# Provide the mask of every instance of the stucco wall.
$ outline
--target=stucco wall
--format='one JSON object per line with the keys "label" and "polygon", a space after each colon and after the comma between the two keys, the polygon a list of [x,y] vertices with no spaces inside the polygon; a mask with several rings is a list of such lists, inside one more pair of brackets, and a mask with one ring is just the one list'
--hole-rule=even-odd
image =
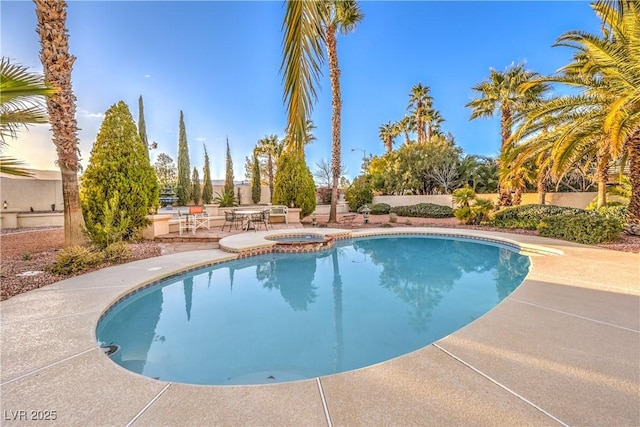
{"label": "stucco wall", "polygon": [[55,204],[55,210],[63,210],[63,205],[62,184],[61,179],[49,179],[27,178],[9,177],[5,175],[0,177],[0,203],[6,201],[9,209],[20,211],[28,212],[32,207],[34,211],[46,211],[51,212],[51,205]]}

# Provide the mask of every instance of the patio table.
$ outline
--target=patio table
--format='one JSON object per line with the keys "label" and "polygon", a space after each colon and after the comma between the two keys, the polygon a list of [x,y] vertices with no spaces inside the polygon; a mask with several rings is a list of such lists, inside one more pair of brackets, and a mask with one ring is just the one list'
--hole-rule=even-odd
{"label": "patio table", "polygon": [[246,218],[247,222],[245,226],[243,226],[243,230],[247,231],[247,230],[255,228],[251,219],[252,214],[253,215],[259,214],[263,211],[259,210],[235,210],[235,213],[242,216],[244,218]]}

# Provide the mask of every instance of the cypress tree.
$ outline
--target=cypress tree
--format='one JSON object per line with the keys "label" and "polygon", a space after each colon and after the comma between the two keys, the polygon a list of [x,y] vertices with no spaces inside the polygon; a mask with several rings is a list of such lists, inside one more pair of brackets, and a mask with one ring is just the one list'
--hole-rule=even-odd
{"label": "cypress tree", "polygon": [[300,216],[302,218],[312,213],[316,207],[316,190],[312,175],[303,157],[291,152],[285,152],[278,157],[274,188],[273,203],[278,204],[295,207],[301,209]]}
{"label": "cypress tree", "polygon": [[141,140],[144,146],[147,159],[149,159],[149,147],[146,129],[146,125],[144,117],[144,112],[143,99],[141,95],[138,101],[139,109],[138,132]]}
{"label": "cypress tree", "polygon": [[252,193],[252,200],[254,204],[259,204],[261,197],[261,190],[260,167],[258,158],[255,152],[253,157],[252,176],[252,184],[251,189]]}
{"label": "cypress tree", "polygon": [[[124,227],[123,234],[125,238],[131,237],[136,230],[148,224],[147,215],[150,207],[157,207],[159,198],[158,182],[153,168],[144,154],[145,150],[128,106],[121,101],[108,109],[92,149],[88,167],[82,177],[81,198],[87,229],[90,235],[95,236],[96,226]],[[113,224],[105,224],[104,206],[117,199],[117,214],[112,218]]]}
{"label": "cypress tree", "polygon": [[187,139],[184,121],[183,112],[180,110],[179,134],[178,157],[178,182],[176,188],[176,195],[178,198],[178,204],[184,206],[190,201],[191,197],[190,165]]}
{"label": "cypress tree", "polygon": [[202,193],[203,204],[211,204],[213,197],[213,189],[211,180],[210,175],[210,167],[208,154],[206,148],[203,143],[203,145],[205,156],[203,174],[204,183]]}
{"label": "cypress tree", "polygon": [[229,146],[228,139],[227,137],[226,156],[226,171],[224,187],[224,193],[229,194],[233,197],[235,197],[234,192],[234,184],[233,165]]}
{"label": "cypress tree", "polygon": [[192,199],[195,205],[199,205],[200,204],[201,194],[201,187],[199,177],[199,175],[197,170],[194,166],[193,170],[192,179]]}

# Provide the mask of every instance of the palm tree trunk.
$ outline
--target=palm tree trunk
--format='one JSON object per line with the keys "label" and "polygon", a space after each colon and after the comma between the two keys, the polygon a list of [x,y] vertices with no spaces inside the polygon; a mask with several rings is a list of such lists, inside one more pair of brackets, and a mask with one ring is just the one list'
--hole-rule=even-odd
{"label": "palm tree trunk", "polygon": [[[501,110],[501,152],[497,161],[498,165],[498,169],[504,167],[500,158],[506,153],[511,135],[511,112],[504,106]],[[499,206],[502,207],[512,206],[512,200],[510,190],[505,184],[503,179],[499,178],[498,188],[499,192]]]}
{"label": "palm tree trunk", "polygon": [[338,189],[341,161],[341,142],[340,138],[341,128],[341,109],[340,74],[338,63],[337,50],[337,43],[335,29],[332,25],[326,25],[326,43],[328,55],[330,72],[330,78],[332,90],[332,191],[330,211],[328,223],[333,223],[337,222],[337,211]]}
{"label": "palm tree trunk", "polygon": [[608,147],[601,142],[598,148],[597,157],[597,175],[596,177],[598,185],[597,204],[597,208],[599,208],[606,205],[606,185],[608,181],[608,170],[609,162]]}
{"label": "palm tree trunk", "polygon": [[62,186],[64,206],[64,222],[65,246],[83,245],[87,242],[83,232],[85,225],[80,202],[78,180],[77,173],[79,169],[77,126],[75,115],[76,105],[71,83],[71,73],[75,57],[69,53],[68,35],[66,25],[66,2],[62,0],[35,0],[38,23],[37,31],[40,36],[41,44],[40,56],[43,67],[45,80],[49,85],[59,88],[58,92],[47,99],[47,104],[53,135],[53,142],[56,147],[58,156],[58,162],[62,175]]}
{"label": "palm tree trunk", "polygon": [[539,170],[537,178],[537,191],[539,195],[539,204],[544,205],[546,204],[546,183],[547,167],[543,165]]}
{"label": "palm tree trunk", "polygon": [[628,156],[630,167],[629,177],[631,184],[631,196],[628,208],[627,224],[625,230],[629,234],[636,235],[640,235],[640,129],[636,129],[627,142]]}
{"label": "palm tree trunk", "polygon": [[404,131],[405,139],[405,141],[406,145],[410,145],[411,141],[410,140],[408,131]]}

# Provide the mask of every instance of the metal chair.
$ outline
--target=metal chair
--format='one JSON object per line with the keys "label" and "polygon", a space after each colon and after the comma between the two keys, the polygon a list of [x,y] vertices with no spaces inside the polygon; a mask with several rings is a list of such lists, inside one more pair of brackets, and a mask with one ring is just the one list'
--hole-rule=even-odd
{"label": "metal chair", "polygon": [[268,230],[269,222],[270,215],[271,213],[270,209],[267,209],[261,212],[261,221],[264,225],[266,230]]}
{"label": "metal chair", "polygon": [[237,230],[238,228],[238,223],[242,226],[243,221],[242,217],[236,214],[236,212],[232,211],[225,211],[225,221],[223,225],[221,230],[224,231],[225,226],[229,223],[229,231],[231,231],[231,226],[233,225]]}

